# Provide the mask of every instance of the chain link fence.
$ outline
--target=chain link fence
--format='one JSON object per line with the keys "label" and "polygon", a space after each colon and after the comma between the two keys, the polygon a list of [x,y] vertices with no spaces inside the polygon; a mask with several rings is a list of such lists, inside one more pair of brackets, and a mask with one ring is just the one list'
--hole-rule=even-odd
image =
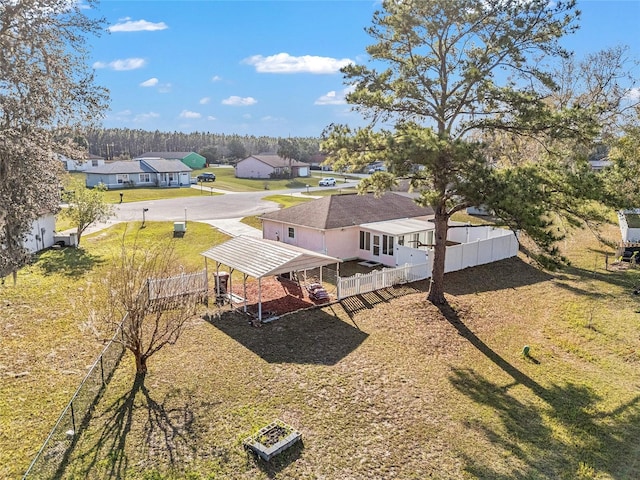
{"label": "chain link fence", "polygon": [[92,409],[96,404],[123,356],[125,350],[123,344],[117,341],[118,336],[122,335],[122,321],[113,337],[107,344],[92,366],[60,416],[52,430],[24,475],[22,480],[49,479],[61,478],[67,458],[71,452],[78,434],[90,419]]}

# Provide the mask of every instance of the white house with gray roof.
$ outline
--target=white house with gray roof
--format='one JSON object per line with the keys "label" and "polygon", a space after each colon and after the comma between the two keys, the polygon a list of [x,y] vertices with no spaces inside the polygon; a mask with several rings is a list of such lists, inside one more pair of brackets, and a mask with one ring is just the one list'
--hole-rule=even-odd
{"label": "white house with gray roof", "polygon": [[90,188],[102,183],[109,189],[115,189],[137,187],[177,187],[190,185],[190,173],[192,169],[179,160],[156,158],[141,158],[131,161],[117,161],[86,170],[86,185]]}

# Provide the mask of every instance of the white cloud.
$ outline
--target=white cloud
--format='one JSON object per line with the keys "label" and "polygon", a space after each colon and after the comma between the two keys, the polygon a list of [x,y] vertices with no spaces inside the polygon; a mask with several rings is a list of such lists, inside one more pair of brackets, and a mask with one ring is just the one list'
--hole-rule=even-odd
{"label": "white cloud", "polygon": [[222,80],[222,77],[218,76],[219,75],[214,75],[211,79],[212,82],[217,82]]}
{"label": "white cloud", "polygon": [[201,118],[201,114],[200,113],[186,110],[183,110],[179,115],[180,118],[194,119]]}
{"label": "white cloud", "polygon": [[113,70],[120,71],[135,70],[144,67],[146,64],[146,60],[139,58],[129,58],[127,59],[120,59],[109,62],[96,62],[93,64],[93,68],[98,69],[109,68]]}
{"label": "white cloud", "polygon": [[217,119],[217,118],[213,116],[207,116],[207,120],[212,121],[218,120]]}
{"label": "white cloud", "polygon": [[350,86],[345,88],[339,92],[331,91],[322,96],[315,100],[314,105],[339,105],[346,104],[345,96],[355,90],[355,86]]}
{"label": "white cloud", "polygon": [[169,93],[171,90],[172,84],[170,83],[166,83],[164,84],[160,84],[158,87],[158,92],[161,93]]}
{"label": "white cloud", "polygon": [[153,77],[139,84],[142,87],[152,87],[157,85],[159,81],[157,78]]}
{"label": "white cloud", "polygon": [[247,97],[231,96],[226,99],[222,100],[222,104],[226,105],[237,106],[248,106],[256,104],[257,100],[252,97]]}
{"label": "white cloud", "polygon": [[285,53],[281,53],[274,55],[265,57],[261,55],[255,55],[244,60],[244,63],[255,66],[257,72],[262,73],[301,73],[324,74],[332,74],[336,73],[343,67],[354,62],[348,58],[338,59],[327,57],[312,56],[308,55],[295,57]]}
{"label": "white cloud", "polygon": [[199,100],[199,104],[200,104],[204,105],[209,103],[211,99],[210,97],[204,97]]}
{"label": "white cloud", "polygon": [[138,114],[134,117],[134,121],[140,123],[144,122],[148,120],[160,117],[159,113],[153,112],[150,112],[146,113]]}
{"label": "white cloud", "polygon": [[129,18],[124,18],[126,19],[119,20],[119,22],[114,25],[108,27],[109,32],[125,32],[148,31],[157,31],[166,29],[169,27],[163,22],[156,22],[158,23],[149,22],[143,19],[134,21]]}
{"label": "white cloud", "polygon": [[625,96],[625,98],[632,100],[640,100],[640,88],[636,87],[629,89],[629,90]]}

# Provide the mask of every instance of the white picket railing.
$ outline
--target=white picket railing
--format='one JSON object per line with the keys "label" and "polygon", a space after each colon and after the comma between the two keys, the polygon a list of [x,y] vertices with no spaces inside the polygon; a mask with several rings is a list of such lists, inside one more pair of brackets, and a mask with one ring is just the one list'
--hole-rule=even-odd
{"label": "white picket railing", "polygon": [[149,279],[147,284],[148,292],[148,301],[170,298],[179,295],[195,294],[200,293],[206,293],[208,289],[207,276],[206,269],[201,272],[189,274],[183,274],[167,278]]}
{"label": "white picket railing", "polygon": [[348,277],[339,277],[337,285],[337,296],[339,300],[347,297],[361,294],[385,288],[400,284],[418,281],[430,277],[431,272],[428,264],[424,264],[414,265],[406,264],[403,266],[392,268],[384,268],[380,270],[375,270],[366,274],[358,274]]}

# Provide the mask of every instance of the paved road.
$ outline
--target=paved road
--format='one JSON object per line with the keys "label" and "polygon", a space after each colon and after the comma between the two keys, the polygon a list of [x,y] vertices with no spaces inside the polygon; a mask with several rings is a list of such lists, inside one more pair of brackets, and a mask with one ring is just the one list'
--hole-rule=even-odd
{"label": "paved road", "polygon": [[[264,197],[275,194],[296,195],[306,193],[307,189],[269,190],[254,192],[226,192],[222,195],[211,195],[211,191],[223,192],[212,187],[195,185],[191,188],[201,190],[202,194],[198,196],[115,204],[114,215],[108,222],[93,225],[84,233],[91,233],[105,228],[119,222],[142,221],[144,212],[144,220],[149,221],[184,221],[198,221],[213,225],[230,234],[247,233],[233,231],[234,222],[243,217],[257,215],[280,209],[279,204],[264,199]],[[345,182],[338,178],[337,188],[344,187],[352,187],[357,186],[358,180]],[[326,187],[309,187],[310,192],[326,189]],[[231,220],[225,222],[218,220]]]}
{"label": "paved road", "polygon": [[[143,209],[147,209],[145,216],[146,220],[153,221],[184,221],[186,213],[187,220],[198,221],[233,218],[258,215],[279,209],[279,205],[275,202],[264,200],[265,196],[277,194],[292,195],[306,192],[307,188],[274,191],[268,190],[256,192],[227,192],[222,195],[210,195],[210,187],[193,186],[194,189],[201,190],[202,194],[197,196],[148,201],[125,203],[116,205],[114,220],[121,221],[141,221]],[[345,183],[338,183],[336,187],[352,187],[357,185],[357,180]],[[309,192],[325,189],[327,187],[310,187]],[[223,191],[213,189],[218,192]]]}

